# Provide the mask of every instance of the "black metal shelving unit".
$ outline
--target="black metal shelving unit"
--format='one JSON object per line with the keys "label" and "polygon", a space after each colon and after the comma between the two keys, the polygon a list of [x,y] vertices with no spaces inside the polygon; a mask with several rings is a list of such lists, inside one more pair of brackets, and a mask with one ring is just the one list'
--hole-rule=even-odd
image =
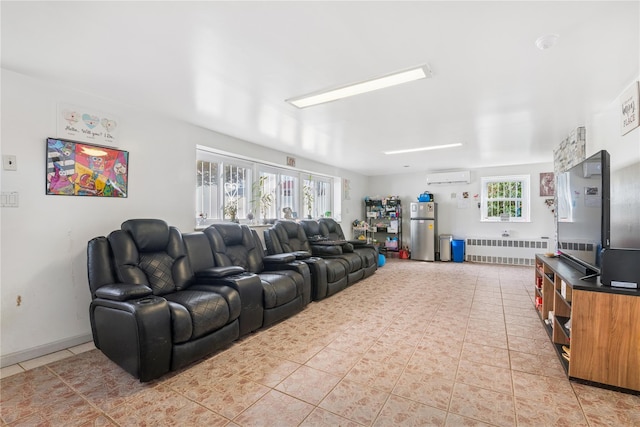
{"label": "black metal shelving unit", "polygon": [[400,198],[395,196],[391,196],[386,198],[374,198],[366,197],[364,201],[365,207],[365,215],[368,225],[368,238],[375,242],[377,240],[380,247],[390,251],[398,252],[402,247],[402,207]]}

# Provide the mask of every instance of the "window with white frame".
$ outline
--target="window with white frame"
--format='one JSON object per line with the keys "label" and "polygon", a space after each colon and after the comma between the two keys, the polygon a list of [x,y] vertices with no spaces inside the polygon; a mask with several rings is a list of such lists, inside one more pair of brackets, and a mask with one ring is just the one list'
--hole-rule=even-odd
{"label": "window with white frame", "polygon": [[218,183],[220,178],[218,170],[219,162],[212,159],[199,158],[196,163],[196,212],[197,220],[203,225],[210,219],[218,218],[217,213],[219,213],[220,206],[219,187]]}
{"label": "window with white frame", "polygon": [[481,221],[490,222],[530,222],[530,179],[529,175],[512,176],[482,177],[481,180],[482,189],[481,206]]}
{"label": "window with white frame", "polygon": [[250,210],[251,190],[252,185],[250,165],[244,165],[233,162],[223,162],[224,175],[223,184],[223,218],[234,220],[241,218],[246,218]]}
{"label": "window with white frame", "polygon": [[196,215],[197,225],[204,226],[216,221],[233,219],[255,223],[259,223],[280,219],[292,219],[306,217],[317,218],[331,215],[333,209],[340,209],[341,189],[341,178],[311,174],[290,168],[282,168],[248,160],[244,160],[198,148],[196,170]]}
{"label": "window with white frame", "polygon": [[278,175],[278,194],[277,201],[278,205],[277,218],[282,219],[290,219],[298,217],[299,205],[299,194],[300,190],[299,185],[299,178],[298,174],[291,171],[284,171]]}
{"label": "window with white frame", "polygon": [[315,180],[316,195],[315,212],[315,217],[331,217],[331,204],[332,200],[331,195],[332,188],[331,183],[329,179],[316,177]]}
{"label": "window with white frame", "polygon": [[228,219],[235,220],[241,218],[246,218],[250,208],[252,177],[252,166],[246,162],[225,158],[208,153],[198,151],[196,166],[196,219],[201,226],[220,219]]}
{"label": "window with white frame", "polygon": [[264,220],[271,218],[276,218],[277,200],[276,200],[278,181],[278,174],[276,173],[264,171],[259,171],[258,180],[253,185],[254,192],[253,193],[252,206],[254,216],[258,214],[257,219]]}
{"label": "window with white frame", "polygon": [[303,210],[305,218],[316,218],[320,217],[331,216],[331,204],[332,200],[331,195],[331,182],[328,178],[313,176],[309,176],[303,179]]}

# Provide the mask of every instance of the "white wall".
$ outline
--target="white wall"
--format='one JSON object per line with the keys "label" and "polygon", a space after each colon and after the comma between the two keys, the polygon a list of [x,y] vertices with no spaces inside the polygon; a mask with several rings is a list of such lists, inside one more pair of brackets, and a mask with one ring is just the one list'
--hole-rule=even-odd
{"label": "white wall", "polygon": [[[403,221],[403,243],[408,246],[410,242],[408,211],[410,202],[417,201],[417,196],[425,191],[431,192],[438,205],[438,234],[453,234],[454,238],[487,237],[500,238],[504,229],[509,231],[510,237],[515,239],[549,237],[551,247],[555,247],[555,238],[553,213],[544,203],[545,197],[540,197],[538,183],[540,172],[553,172],[553,163],[475,169],[471,171],[471,184],[426,184],[426,171],[404,174],[371,177],[369,181],[368,191],[371,196],[378,195],[382,196],[393,195],[400,196],[404,208]],[[477,205],[480,200],[480,179],[484,176],[502,176],[505,175],[530,175],[531,183],[531,223],[489,223],[480,221],[480,210]],[[468,203],[458,203],[458,196],[464,192],[469,192]],[[478,195],[477,201],[473,198]]]}
{"label": "white wall", "polygon": [[[274,150],[93,96],[53,85],[9,71],[2,70],[1,118],[2,154],[17,155],[18,171],[1,171],[2,191],[19,191],[19,208],[1,208],[1,294],[1,366],[6,365],[90,340],[90,328],[88,312],[90,297],[87,280],[86,261],[86,243],[93,237],[107,234],[127,219],[145,217],[160,218],[186,232],[194,229],[195,145],[200,144],[285,165],[286,153]],[[130,151],[129,197],[125,199],[55,196],[45,196],[45,137],[56,136],[57,103],[67,103],[110,113],[121,120],[118,148]],[[361,200],[365,193],[366,181],[364,176],[298,157],[297,166],[302,169],[351,179],[351,200],[343,201],[343,222],[349,225],[359,214]]]}
{"label": "white wall", "polygon": [[[587,157],[599,150],[605,149],[609,152],[611,163],[611,246],[618,248],[640,248],[640,127],[633,130],[625,135],[621,135],[621,119],[620,96],[626,88],[620,88],[620,94],[614,96],[612,102],[598,114],[591,117],[586,126],[587,130]],[[629,81],[629,85],[640,80],[640,75]]]}

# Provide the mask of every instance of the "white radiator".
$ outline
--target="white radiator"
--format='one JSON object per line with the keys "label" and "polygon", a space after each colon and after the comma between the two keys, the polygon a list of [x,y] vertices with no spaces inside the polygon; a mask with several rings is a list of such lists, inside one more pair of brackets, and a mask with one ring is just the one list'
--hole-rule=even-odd
{"label": "white radiator", "polygon": [[465,260],[472,262],[531,266],[535,265],[535,255],[538,253],[550,252],[551,240],[538,238],[534,239],[486,238],[467,238],[465,241]]}

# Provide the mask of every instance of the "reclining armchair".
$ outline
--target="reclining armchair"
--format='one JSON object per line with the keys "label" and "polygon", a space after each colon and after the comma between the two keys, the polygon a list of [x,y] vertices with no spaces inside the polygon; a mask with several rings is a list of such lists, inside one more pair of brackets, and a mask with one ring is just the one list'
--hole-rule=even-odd
{"label": "reclining armchair", "polygon": [[260,278],[254,274],[246,272],[239,266],[230,266],[222,267],[216,266],[209,240],[202,231],[183,234],[183,238],[186,250],[196,281],[189,289],[208,290],[210,284],[218,285],[223,284],[235,289],[240,296],[241,308],[239,319],[239,333],[241,337],[262,327],[263,317],[262,294],[262,287]]}
{"label": "reclining armchair", "polygon": [[311,245],[313,255],[328,259],[339,259],[344,263],[348,273],[347,278],[347,285],[349,286],[355,283],[364,277],[364,265],[360,256],[354,252],[353,245],[343,239],[339,240],[331,240],[328,235],[324,235],[319,222],[315,220],[301,220],[301,224]]}
{"label": "reclining armchair", "polygon": [[295,260],[294,254],[284,254],[265,256],[263,248],[256,233],[247,226],[234,223],[216,223],[206,228],[203,232],[209,239],[214,259],[216,265],[221,267],[234,266],[241,266],[248,272],[256,274],[260,279],[262,287],[263,328],[286,318],[302,310],[309,303],[311,296],[311,280],[309,270],[305,263]]}
{"label": "reclining armchair", "polygon": [[[378,261],[378,250],[376,246],[368,244],[364,241],[359,240],[347,240],[353,247],[354,252],[360,256],[363,262],[365,272],[364,277],[368,277],[377,271]],[[345,236],[340,224],[331,218],[322,218],[318,220],[320,227],[320,234],[330,240],[345,240]]]}
{"label": "reclining armchair", "polygon": [[113,231],[108,237],[96,237],[88,242],[88,276],[92,299],[90,306],[90,319],[95,346],[114,362],[143,382],[153,380],[171,370],[177,370],[227,345],[238,338],[241,304],[238,292],[229,286],[212,282],[203,290],[193,288],[194,279],[181,234],[175,227],[170,227],[162,220],[140,219],[123,222],[120,230]]}
{"label": "reclining armchair", "polygon": [[347,287],[347,265],[339,259],[323,258],[312,256],[312,249],[305,232],[301,225],[291,220],[279,220],[270,228],[263,231],[268,254],[293,253],[297,259],[307,264],[311,272],[312,286],[312,300],[320,300],[337,293]]}

